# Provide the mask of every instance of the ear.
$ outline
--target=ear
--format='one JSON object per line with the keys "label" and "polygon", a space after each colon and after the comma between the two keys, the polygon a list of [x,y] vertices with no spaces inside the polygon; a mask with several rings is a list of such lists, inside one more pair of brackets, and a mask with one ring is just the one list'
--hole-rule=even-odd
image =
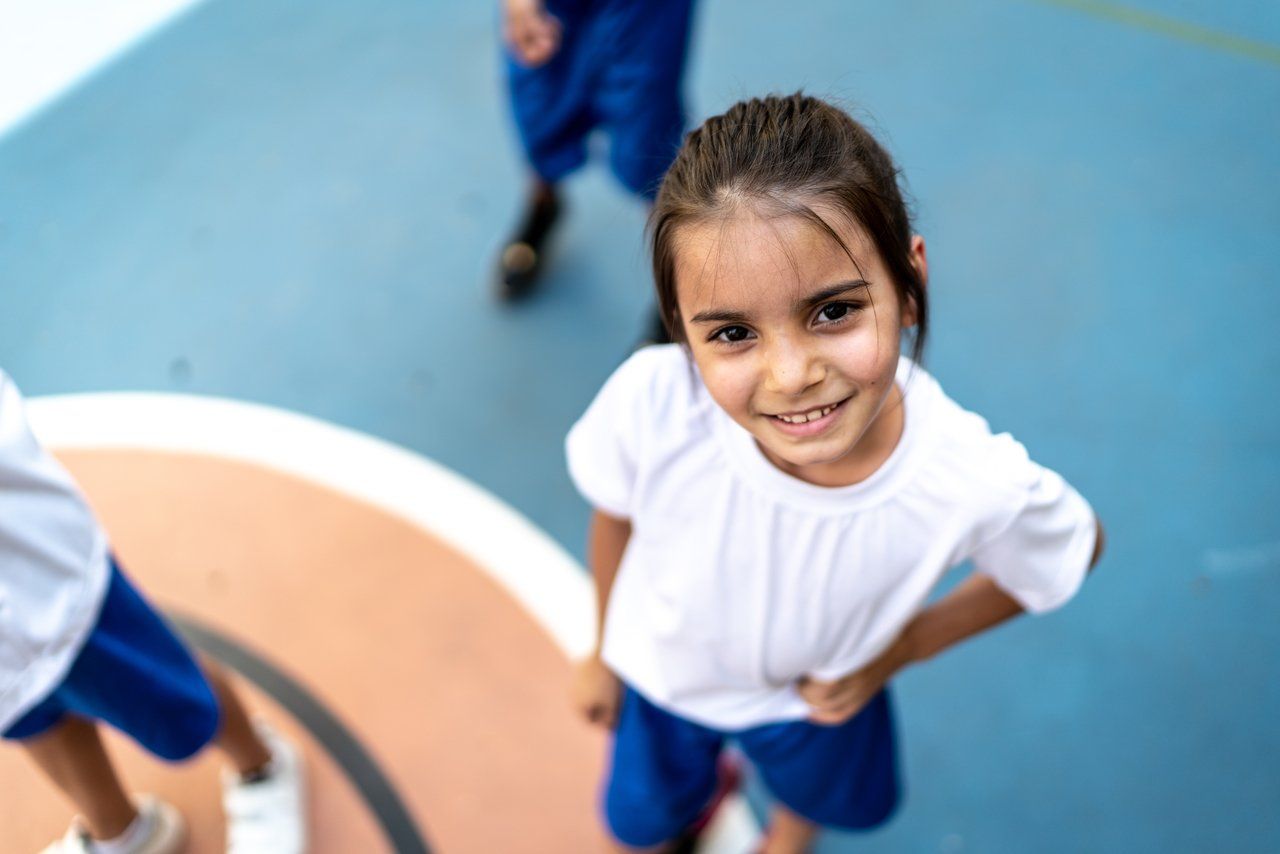
{"label": "ear", "polygon": [[[928,287],[928,265],[925,242],[923,237],[917,234],[912,236],[910,247],[910,262],[917,272],[924,288]],[[916,305],[914,299],[909,299],[903,309],[902,320],[902,327],[907,328],[915,325],[918,318]]]}

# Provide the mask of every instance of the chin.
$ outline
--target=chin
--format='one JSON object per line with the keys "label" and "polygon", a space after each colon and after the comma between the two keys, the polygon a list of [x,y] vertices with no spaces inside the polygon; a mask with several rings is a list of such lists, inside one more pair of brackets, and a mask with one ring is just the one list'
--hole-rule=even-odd
{"label": "chin", "polygon": [[790,465],[799,468],[806,468],[834,463],[845,457],[850,449],[842,444],[838,447],[834,447],[831,443],[823,443],[823,446],[803,447],[791,446],[779,447],[775,444],[765,444],[773,455]]}

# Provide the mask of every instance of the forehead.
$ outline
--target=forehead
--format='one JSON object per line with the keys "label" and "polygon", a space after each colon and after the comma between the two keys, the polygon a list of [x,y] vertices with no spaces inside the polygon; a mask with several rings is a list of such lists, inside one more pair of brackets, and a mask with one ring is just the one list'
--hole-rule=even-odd
{"label": "forehead", "polygon": [[844,243],[844,248],[816,223],[798,215],[762,216],[752,210],[685,226],[674,237],[674,260],[677,298],[686,317],[711,305],[757,303],[772,300],[788,303],[814,288],[857,278],[874,279],[873,271],[879,268],[877,254],[864,232],[841,216],[822,216]]}

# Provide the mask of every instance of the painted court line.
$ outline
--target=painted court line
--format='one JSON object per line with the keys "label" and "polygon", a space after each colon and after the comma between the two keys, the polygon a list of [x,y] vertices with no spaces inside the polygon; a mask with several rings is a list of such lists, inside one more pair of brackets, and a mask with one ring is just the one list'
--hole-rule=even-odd
{"label": "painted court line", "polygon": [[19,125],[103,66],[202,0],[0,0],[0,136]]}
{"label": "painted court line", "polygon": [[[33,398],[28,403],[28,417],[40,441],[54,449],[124,449],[179,452],[227,458],[278,471],[368,503],[427,532],[461,552],[513,597],[571,660],[586,655],[594,645],[595,627],[594,593],[588,576],[567,552],[512,508],[471,482],[424,457],[384,441],[302,415],[260,405],[218,398],[156,393],[95,393]],[[304,696],[290,692],[288,681],[258,670],[272,667],[219,635],[184,621],[199,644],[260,685],[298,716],[291,703],[306,705]],[[743,798],[731,798],[712,835],[699,850],[704,854],[744,854],[760,832]],[[353,752],[350,757],[392,815],[390,832],[408,833],[385,798],[395,792],[378,788],[376,767],[364,766]],[[341,741],[337,720],[316,703],[306,714],[336,743],[359,744]],[[409,842],[405,852],[423,851]],[[313,729],[327,750],[331,744]],[[305,715],[298,720],[311,728]]]}
{"label": "painted court line", "polygon": [[469,557],[520,604],[571,659],[583,656],[593,647],[595,628],[593,591],[588,577],[569,554],[512,508],[472,483],[424,457],[384,441],[313,418],[265,406],[218,398],[150,393],[103,393],[36,398],[30,404],[30,421],[41,440],[53,448],[123,448],[203,454],[244,461],[317,484],[372,505],[427,532]]}
{"label": "painted court line", "polygon": [[225,664],[256,685],[281,706],[316,739],[359,793],[383,830],[385,838],[397,854],[430,854],[430,850],[419,828],[388,778],[348,728],[301,684],[248,648],[203,624],[184,616],[168,613],[189,643]]}
{"label": "painted court line", "polygon": [[1102,0],[1033,0],[1033,2],[1075,10],[1090,16],[1176,39],[1202,47],[1280,66],[1280,47],[1150,12]]}

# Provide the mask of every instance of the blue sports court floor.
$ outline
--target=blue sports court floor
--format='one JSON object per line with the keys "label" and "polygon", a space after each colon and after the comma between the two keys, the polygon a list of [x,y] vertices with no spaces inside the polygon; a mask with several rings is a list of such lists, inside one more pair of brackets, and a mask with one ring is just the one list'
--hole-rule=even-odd
{"label": "blue sports court floor", "polygon": [[[930,251],[935,320],[928,365],[956,398],[1011,432],[1093,501],[1111,534],[1109,553],[1085,591],[1066,611],[1004,628],[905,675],[898,686],[909,800],[890,828],[866,837],[829,835],[820,851],[1011,852],[1280,851],[1280,130],[1280,6],[1266,0],[1003,0],[891,2],[708,0],[699,8],[688,88],[695,117],[716,113],[741,96],[799,88],[845,100],[880,129],[907,175]],[[512,220],[523,179],[500,80],[495,2],[209,0],[196,4],[0,136],[0,362],[31,395],[113,389],[176,391],[267,403],[358,429],[419,451],[499,495],[580,556],[587,512],[564,473],[561,438],[603,380],[637,341],[649,299],[640,210],[599,167],[575,180],[549,286],[526,305],[499,309],[487,297],[494,247]]]}

